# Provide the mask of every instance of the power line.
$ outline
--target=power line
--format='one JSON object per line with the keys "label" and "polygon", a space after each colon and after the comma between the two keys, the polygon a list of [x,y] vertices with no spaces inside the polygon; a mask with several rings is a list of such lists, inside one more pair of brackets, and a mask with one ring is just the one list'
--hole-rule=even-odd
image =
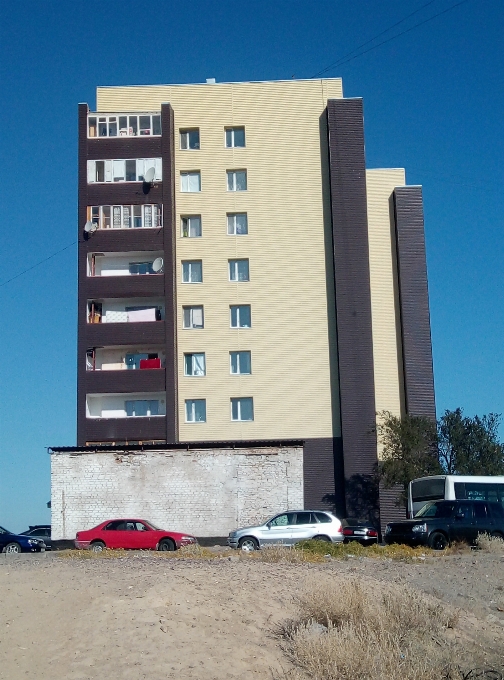
{"label": "power line", "polygon": [[47,261],[51,259],[60,253],[75,245],[78,241],[74,241],[74,242],[57,251],[40,261],[28,268],[20,272],[14,276],[7,280],[1,283],[0,286],[1,287],[9,283],[19,277],[32,270]]}
{"label": "power line", "polygon": [[[465,3],[470,0],[460,0],[460,1],[430,17],[395,35],[355,55],[345,59],[346,55],[312,77],[317,77],[335,66],[341,66],[377,48],[394,40],[431,21],[436,18],[445,14]],[[368,44],[377,38],[379,36],[376,36],[364,44]],[[380,34],[381,35],[391,29],[388,29]],[[352,54],[356,50],[353,50],[348,54]]]}

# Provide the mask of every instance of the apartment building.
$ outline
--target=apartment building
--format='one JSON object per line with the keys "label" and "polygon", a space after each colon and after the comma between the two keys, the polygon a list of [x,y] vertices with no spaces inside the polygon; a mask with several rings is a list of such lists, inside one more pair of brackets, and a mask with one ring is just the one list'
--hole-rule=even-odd
{"label": "apartment building", "polygon": [[[78,447],[141,445],[192,442],[247,442],[303,440],[304,506],[332,506],[359,511],[379,455],[375,432],[376,412],[435,414],[421,187],[406,187],[404,169],[366,169],[362,99],[344,99],[341,79],[216,83],[212,79],[203,84],[97,88],[96,112],[79,104],[79,218],[78,387]],[[391,512],[390,497],[382,493],[381,504]]]}

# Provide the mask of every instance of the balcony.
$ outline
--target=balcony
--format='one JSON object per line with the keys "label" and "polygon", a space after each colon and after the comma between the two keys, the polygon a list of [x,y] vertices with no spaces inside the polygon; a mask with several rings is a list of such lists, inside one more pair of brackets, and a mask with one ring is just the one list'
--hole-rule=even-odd
{"label": "balcony", "polygon": [[166,394],[163,392],[152,392],[150,393],[108,394],[88,394],[86,397],[86,418],[89,419],[127,419],[156,418],[166,416]]}
{"label": "balcony", "polygon": [[161,136],[161,116],[159,112],[142,112],[140,113],[119,113],[106,114],[90,113],[88,116],[88,138],[99,138],[128,137]]}
{"label": "balcony", "polygon": [[87,305],[88,309],[87,318],[88,324],[99,324],[152,323],[164,320],[165,307],[163,299],[145,299],[141,298],[123,299],[113,299],[93,300],[89,300]]}
{"label": "balcony", "polygon": [[152,228],[159,228],[163,226],[162,211],[162,204],[145,204],[143,205],[116,205],[88,206],[87,211],[87,220],[93,223],[98,230],[108,230]]}
{"label": "balcony", "polygon": [[146,276],[162,276],[163,264],[163,251],[133,251],[135,252],[93,253],[88,254],[87,269],[87,277]]}
{"label": "balcony", "polygon": [[165,353],[163,346],[130,346],[128,347],[100,347],[88,349],[86,355],[86,367],[87,371],[138,371],[162,369],[165,365]]}

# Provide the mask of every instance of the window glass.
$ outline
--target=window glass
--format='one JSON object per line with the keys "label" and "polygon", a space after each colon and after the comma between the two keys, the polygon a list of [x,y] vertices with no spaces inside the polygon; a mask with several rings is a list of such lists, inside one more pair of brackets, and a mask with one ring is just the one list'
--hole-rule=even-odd
{"label": "window glass", "polygon": [[201,177],[199,171],[194,171],[192,172],[181,172],[181,192],[201,192]]}
{"label": "window glass", "polygon": [[153,265],[153,261],[148,262],[134,262],[129,264],[129,270],[130,274],[135,275],[154,274]]}
{"label": "window glass", "polygon": [[109,137],[113,137],[117,136],[117,118],[115,117],[110,117],[108,123],[108,131]]}
{"label": "window glass", "polygon": [[487,508],[486,503],[475,503],[474,506],[474,517],[477,519],[483,519],[483,520],[487,519]]}
{"label": "window glass", "polygon": [[227,215],[228,235],[246,235],[248,232],[248,228],[247,213],[233,213]]}
{"label": "window glass", "polygon": [[104,527],[104,530],[118,530],[121,525],[125,526],[124,525],[124,522],[121,520],[118,520],[110,522]]}
{"label": "window glass", "polygon": [[293,523],[293,515],[290,516],[291,520],[290,522],[289,519],[289,515],[287,514],[283,514],[276,517],[270,522],[270,526],[275,527],[288,526],[288,525]]}
{"label": "window glass", "polygon": [[190,130],[180,130],[180,148],[183,150],[189,150],[191,149],[196,150],[200,148],[200,142],[199,129],[194,129]]}
{"label": "window glass", "polygon": [[441,479],[430,479],[412,482],[411,486],[412,500],[413,502],[417,502],[433,500],[443,499],[445,494],[445,478]]}
{"label": "window glass", "polygon": [[153,131],[153,135],[161,135],[161,119],[160,115],[153,115],[152,118]]}
{"label": "window glass", "polygon": [[247,190],[247,172],[244,170],[236,170],[232,171],[227,171],[227,177],[228,191],[243,191]]}
{"label": "window glass", "polygon": [[139,121],[140,135],[150,135],[151,131],[151,117],[149,116],[140,116]]}
{"label": "window glass", "polygon": [[456,515],[463,515],[464,519],[467,520],[472,519],[473,515],[473,503],[459,503],[456,508]]}
{"label": "window glass", "polygon": [[242,281],[249,281],[249,259],[241,259],[239,260],[229,260],[229,280],[241,282]]}
{"label": "window glass", "polygon": [[185,400],[186,412],[186,422],[206,422],[206,399],[194,399],[192,400]]}
{"label": "window glass", "polygon": [[205,353],[192,353],[184,355],[185,374],[187,376],[204,376],[206,373]]}
{"label": "window glass", "polygon": [[137,177],[136,176],[136,159],[127,159],[125,163],[126,167],[126,181],[136,181]]}
{"label": "window glass", "polygon": [[231,305],[230,308],[231,323],[231,327],[236,328],[251,328],[251,309],[250,305]]}
{"label": "window glass", "polygon": [[231,417],[233,421],[254,421],[253,404],[253,400],[251,397],[243,398],[231,398]]}
{"label": "window glass", "polygon": [[201,226],[201,216],[197,215],[191,216],[181,217],[181,233],[182,237],[187,238],[194,238],[201,237],[202,233]]}
{"label": "window glass", "polygon": [[129,134],[135,136],[138,134],[138,117],[136,116],[129,116]]}
{"label": "window glass", "polygon": [[183,328],[204,328],[203,306],[195,306],[193,307],[183,307]]}
{"label": "window glass", "polygon": [[245,127],[234,127],[232,128],[226,128],[226,147],[230,148],[233,147],[245,147]]}
{"label": "window glass", "polygon": [[303,525],[312,524],[313,522],[310,512],[305,512],[301,513],[297,513],[296,516],[296,525]]}
{"label": "window glass", "polygon": [[501,504],[495,503],[491,503],[490,507],[491,513],[494,518],[503,519],[504,519],[504,509]]}
{"label": "window glass", "polygon": [[324,513],[318,512],[314,514],[319,523],[329,523],[332,521],[330,517]]}
{"label": "window glass", "polygon": [[241,351],[239,352],[230,352],[230,370],[231,374],[251,374],[251,351]]}
{"label": "window glass", "polygon": [[135,524],[137,532],[138,531],[148,531],[150,530],[148,526],[140,522],[136,522]]}
{"label": "window glass", "polygon": [[443,518],[451,518],[454,511],[455,503],[444,502],[442,503],[434,503],[428,504],[421,509],[415,516],[415,518],[420,517]]}
{"label": "window glass", "polygon": [[202,282],[202,261],[182,261],[182,278],[183,282],[190,283],[198,283]]}

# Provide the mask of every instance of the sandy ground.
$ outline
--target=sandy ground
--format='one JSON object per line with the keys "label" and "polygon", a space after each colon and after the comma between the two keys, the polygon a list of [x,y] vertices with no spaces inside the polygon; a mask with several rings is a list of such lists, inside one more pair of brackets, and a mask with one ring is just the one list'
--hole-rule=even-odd
{"label": "sandy ground", "polygon": [[359,576],[379,591],[379,581],[404,582],[462,610],[459,634],[493,656],[501,654],[504,647],[504,557],[476,554],[435,558],[414,564],[362,559],[329,562],[321,565],[272,564],[225,558],[209,561],[183,560],[131,553],[124,558],[76,560],[48,553],[40,555],[0,555],[0,679],[15,680],[19,678],[62,679],[163,680],[167,678],[217,680],[231,678],[272,680],[272,672],[288,665],[272,632],[275,623],[296,615],[292,598],[310,578],[338,578],[340,574]]}

